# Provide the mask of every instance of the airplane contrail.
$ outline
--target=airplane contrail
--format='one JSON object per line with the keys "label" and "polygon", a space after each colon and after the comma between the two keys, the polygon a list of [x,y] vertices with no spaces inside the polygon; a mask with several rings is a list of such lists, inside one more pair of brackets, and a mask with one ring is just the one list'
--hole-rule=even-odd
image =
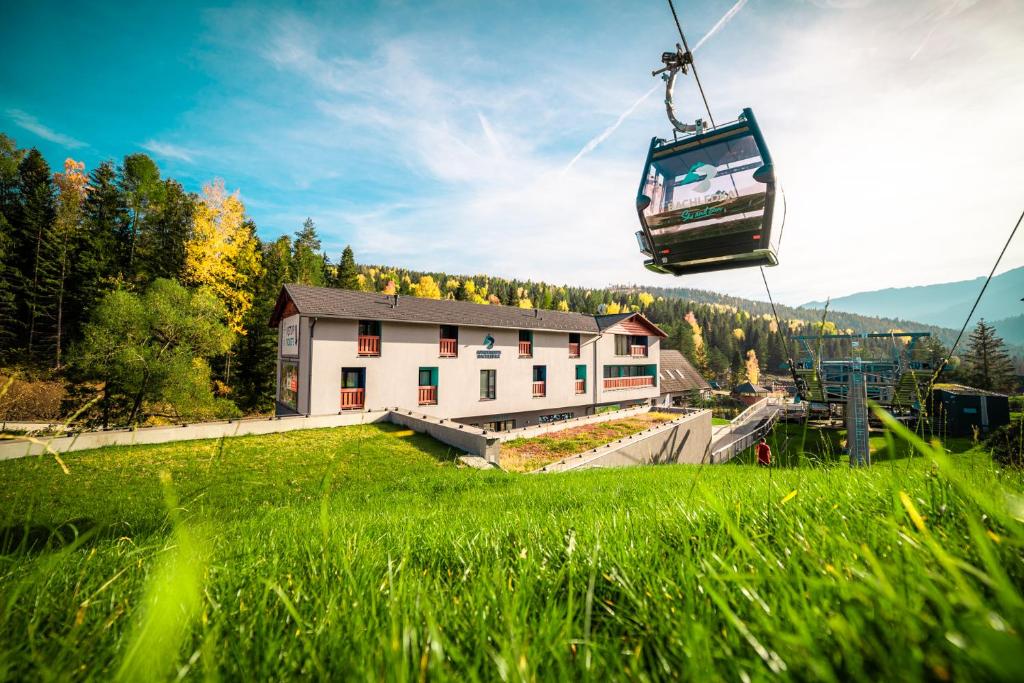
{"label": "airplane contrail", "polygon": [[656,84],[651,89],[632,104],[627,110],[622,113],[614,123],[597,136],[588,141],[578,153],[573,158],[562,171],[563,174],[570,169],[582,157],[590,152],[612,135],[629,116],[651,95],[660,88],[660,84]]}
{"label": "airplane contrail", "polygon": [[[565,173],[571,169],[579,159],[592,151],[611,136],[634,111],[659,88],[661,84],[656,84],[621,114],[615,122],[599,134],[587,142],[563,169],[561,173]],[[743,7],[748,0],[738,0],[701,39],[690,52],[694,53],[712,37],[718,33]]]}
{"label": "airplane contrail", "polygon": [[743,7],[748,0],[738,0],[719,20],[698,42],[691,52],[695,52],[706,42],[720,31]]}

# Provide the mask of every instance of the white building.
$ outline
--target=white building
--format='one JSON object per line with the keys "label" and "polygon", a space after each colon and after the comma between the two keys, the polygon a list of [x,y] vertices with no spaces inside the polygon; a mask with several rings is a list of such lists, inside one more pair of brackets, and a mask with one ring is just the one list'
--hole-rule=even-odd
{"label": "white building", "polygon": [[279,329],[278,412],[320,415],[343,411],[396,407],[500,430],[591,414],[600,406],[650,404],[658,398],[660,342],[667,335],[638,313],[601,316],[410,297],[287,284],[281,291],[270,324]]}

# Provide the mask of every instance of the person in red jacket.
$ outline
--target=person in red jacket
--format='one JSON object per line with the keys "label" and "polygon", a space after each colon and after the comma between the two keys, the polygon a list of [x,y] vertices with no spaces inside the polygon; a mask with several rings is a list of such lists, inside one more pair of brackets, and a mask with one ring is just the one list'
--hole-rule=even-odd
{"label": "person in red jacket", "polygon": [[766,443],[766,439],[762,437],[756,447],[757,465],[761,467],[767,467],[771,465],[771,451],[770,446]]}

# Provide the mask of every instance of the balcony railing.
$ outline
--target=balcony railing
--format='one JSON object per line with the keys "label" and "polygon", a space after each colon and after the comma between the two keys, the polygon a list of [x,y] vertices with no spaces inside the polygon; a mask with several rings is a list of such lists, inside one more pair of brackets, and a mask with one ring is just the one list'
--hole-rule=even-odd
{"label": "balcony railing", "polygon": [[363,356],[380,356],[380,336],[363,335],[359,335],[358,340],[358,355]]}
{"label": "balcony railing", "polygon": [[346,388],[340,389],[340,406],[341,410],[345,410],[360,409],[364,407],[365,390],[361,388],[356,388],[352,389]]}
{"label": "balcony railing", "polygon": [[437,404],[438,390],[436,386],[418,386],[419,394],[419,400],[418,398],[419,405],[433,405]]}
{"label": "balcony railing", "polygon": [[654,376],[635,376],[631,377],[604,378],[604,390],[615,390],[632,389],[650,387],[654,386]]}
{"label": "balcony railing", "polygon": [[580,343],[569,343],[568,347],[569,353],[569,357],[574,358],[580,357]]}
{"label": "balcony railing", "polygon": [[630,355],[633,357],[647,357],[648,353],[648,347],[645,345],[630,345]]}
{"label": "balcony railing", "polygon": [[528,341],[519,341],[519,357],[528,357],[532,355],[532,342]]}
{"label": "balcony railing", "polygon": [[532,385],[532,393],[533,397],[544,397],[546,394],[546,382],[542,381],[535,381]]}
{"label": "balcony railing", "polygon": [[452,339],[442,338],[440,340],[439,355],[442,357],[457,357],[457,339]]}
{"label": "balcony railing", "polygon": [[575,394],[584,394],[586,391],[586,381],[582,379],[576,379],[575,382]]}

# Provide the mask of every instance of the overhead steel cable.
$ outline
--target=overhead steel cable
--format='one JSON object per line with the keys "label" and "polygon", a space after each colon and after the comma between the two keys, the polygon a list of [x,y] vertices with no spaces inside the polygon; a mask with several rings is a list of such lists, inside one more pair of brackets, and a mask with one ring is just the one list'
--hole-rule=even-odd
{"label": "overhead steel cable", "polygon": [[939,375],[951,358],[960,342],[978,306],[1000,263],[1024,218],[1024,209],[1012,230],[971,308],[957,337],[946,356],[936,369],[929,383],[927,395],[930,396],[933,387]]}
{"label": "overhead steel cable", "polygon": [[694,77],[706,109],[710,121],[713,128],[716,125],[707,99],[705,94],[694,62],[677,13],[672,0],[668,0],[668,2],[675,24],[683,45],[685,52],[690,55],[690,65],[692,68]]}

